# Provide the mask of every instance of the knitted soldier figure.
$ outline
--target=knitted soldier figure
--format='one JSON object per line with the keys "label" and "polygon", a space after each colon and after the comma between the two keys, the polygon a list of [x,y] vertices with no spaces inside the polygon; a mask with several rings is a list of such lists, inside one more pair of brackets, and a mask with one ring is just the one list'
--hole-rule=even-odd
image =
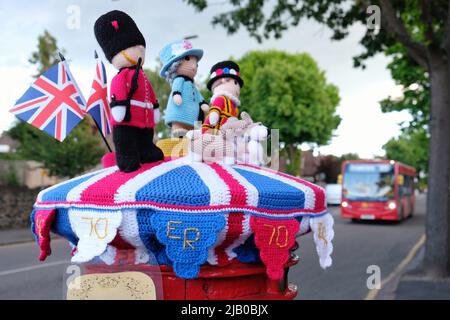
{"label": "knitted soldier figure", "polygon": [[95,36],[106,57],[120,72],[112,79],[110,90],[111,122],[116,155],[116,161],[120,171],[131,172],[140,168],[140,164],[158,161],[163,159],[163,152],[153,143],[154,127],[159,120],[159,105],[151,84],[141,67],[145,59],[145,39],[131,17],[124,12],[115,10],[107,13],[98,18],[94,27]]}
{"label": "knitted soldier figure", "polygon": [[211,107],[206,117],[202,127],[202,132],[209,130],[219,129],[230,117],[238,117],[240,101],[239,102],[240,90],[244,84],[239,74],[239,67],[234,61],[223,61],[216,64],[211,68],[210,75],[210,79],[207,84],[207,88],[213,93],[211,100]]}
{"label": "knitted soldier figure", "polygon": [[164,116],[166,124],[171,127],[172,135],[176,137],[184,136],[185,132],[192,129],[196,121],[203,121],[204,117],[203,111],[207,112],[209,107],[197,88],[194,83],[194,78],[197,74],[198,64],[203,55],[203,50],[199,49],[194,49],[189,41],[185,40],[180,40],[167,45],[160,51],[160,59],[163,64],[160,75],[166,79],[171,85],[172,90],[168,100],[168,104]]}

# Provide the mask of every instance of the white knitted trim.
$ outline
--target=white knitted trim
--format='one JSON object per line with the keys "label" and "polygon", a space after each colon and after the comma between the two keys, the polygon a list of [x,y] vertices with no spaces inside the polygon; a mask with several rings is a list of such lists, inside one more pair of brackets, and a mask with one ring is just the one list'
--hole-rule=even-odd
{"label": "white knitted trim", "polygon": [[106,205],[62,203],[55,204],[43,204],[35,205],[34,208],[46,210],[53,209],[62,209],[60,208],[68,209],[75,208],[80,210],[111,211],[120,211],[126,209],[140,209],[138,210],[147,209],[168,212],[175,212],[180,214],[207,213],[213,213],[220,214],[232,212],[244,212],[259,217],[265,217],[276,220],[280,220],[293,218],[301,216],[303,217],[307,216],[313,218],[328,214],[328,210],[324,209],[320,211],[305,212],[304,209],[298,209],[292,212],[284,213],[274,213],[253,209],[249,207],[244,208],[239,206],[230,206],[223,208],[207,208],[197,209],[199,208],[187,209],[173,208],[169,205],[162,205],[144,204],[140,203],[136,204],[132,204]]}
{"label": "white knitted trim", "polygon": [[114,264],[116,255],[117,253],[117,249],[114,247],[110,245],[108,245],[104,253],[99,256],[99,257],[105,264],[110,265]]}
{"label": "white knitted trim", "polygon": [[119,188],[116,192],[114,197],[116,203],[123,202],[131,201],[135,201],[136,192],[144,186],[151,182],[153,180],[173,169],[182,166],[186,163],[186,158],[184,157],[171,161],[165,162],[157,166],[143,172],[128,181]]}
{"label": "white knitted trim", "polygon": [[331,253],[333,252],[333,247],[332,240],[334,237],[334,233],[333,226],[334,222],[333,218],[330,213],[326,215],[312,219],[310,219],[310,225],[313,232],[313,236],[319,258],[320,266],[324,269],[332,265]]}
{"label": "white knitted trim", "polygon": [[119,233],[123,239],[135,247],[135,264],[140,264],[149,262],[149,256],[146,248],[140,237],[139,233],[139,229],[137,219],[137,210],[122,210],[122,223],[119,229]]}
{"label": "white knitted trim", "polygon": [[[37,197],[37,202],[41,202],[42,200],[43,195],[50,191],[51,191],[57,188],[65,185],[72,182],[73,180],[72,178],[71,180],[67,180],[58,184],[54,185],[39,192],[38,196]],[[80,180],[85,177],[93,174],[93,172],[88,172],[90,173],[87,173],[76,178],[78,179],[76,180],[80,179]],[[94,176],[97,174],[101,173],[104,171],[110,170],[110,168],[106,168],[104,169],[98,170]]]}
{"label": "white knitted trim", "polygon": [[83,182],[78,185],[72,189],[68,193],[66,197],[67,201],[80,201],[81,195],[83,192],[85,190],[90,186],[98,181],[111,174],[114,172],[118,171],[118,167],[117,166],[113,166],[97,174]]}
{"label": "white knitted trim", "polygon": [[236,168],[266,176],[266,177],[273,178],[300,190],[304,193],[305,197],[305,201],[304,208],[307,209],[315,209],[315,195],[314,190],[306,185],[300,183],[296,181],[270,171],[257,169],[246,166],[236,165],[232,168]]}
{"label": "white knitted trim", "polygon": [[239,98],[227,92],[222,90],[218,90],[211,98],[210,100],[211,104],[217,98],[221,96],[224,96],[230,99],[237,107],[240,106],[240,102]]}
{"label": "white knitted trim", "polygon": [[79,239],[77,247],[77,251],[72,258],[72,262],[78,262],[80,263],[89,261],[95,257],[104,253],[108,245],[115,237],[122,220],[122,215],[121,211],[100,211],[82,210],[73,208],[68,210],[68,214],[71,227],[74,232]]}

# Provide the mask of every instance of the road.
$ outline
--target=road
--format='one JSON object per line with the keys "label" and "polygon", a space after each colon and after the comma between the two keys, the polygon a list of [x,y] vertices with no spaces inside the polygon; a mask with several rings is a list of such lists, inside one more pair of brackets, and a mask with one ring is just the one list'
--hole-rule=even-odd
{"label": "road", "polygon": [[[389,223],[373,222],[355,223],[339,218],[339,208],[335,207],[330,208],[335,220],[335,233],[333,259],[333,266],[325,271],[320,268],[312,237],[308,235],[300,238],[300,246],[297,252],[301,259],[299,264],[291,269],[289,276],[290,281],[298,285],[299,289],[298,299],[364,299],[369,291],[366,284],[369,275],[366,271],[368,266],[375,265],[380,267],[382,280],[389,276],[405,257],[424,232],[425,212],[425,196],[418,196],[414,217],[400,223]],[[34,243],[28,243],[0,246],[0,299],[62,299],[64,295],[65,270],[69,264],[70,249],[66,241],[60,239],[52,240],[52,255],[43,263],[37,262],[38,248]]]}
{"label": "road", "polygon": [[296,299],[364,299],[368,293],[367,280],[370,275],[367,271],[367,267],[373,265],[379,266],[382,280],[388,277],[402,261],[424,233],[425,215],[425,195],[420,195],[417,199],[415,212],[413,217],[400,223],[378,222],[371,221],[354,223],[339,217],[339,207],[331,208],[335,221],[335,237],[333,241],[334,249],[332,256],[333,264],[331,268],[324,270],[320,268],[311,233],[301,238],[297,252],[301,259],[298,265],[292,269],[289,275],[290,281],[298,285],[299,294]]}

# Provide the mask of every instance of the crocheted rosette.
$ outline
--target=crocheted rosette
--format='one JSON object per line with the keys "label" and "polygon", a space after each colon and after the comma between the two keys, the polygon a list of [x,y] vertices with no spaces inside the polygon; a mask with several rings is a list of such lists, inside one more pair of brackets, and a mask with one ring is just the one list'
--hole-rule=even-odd
{"label": "crocheted rosette", "polygon": [[[331,266],[333,219],[327,211],[324,190],[316,185],[289,175],[269,169],[242,164],[229,166],[217,163],[189,162],[185,157],[145,165],[133,173],[121,173],[116,166],[89,173],[55,185],[40,192],[32,214],[32,230],[41,249],[40,259],[44,260],[50,253],[50,231],[60,235],[68,240],[74,248],[72,261],[81,263],[99,259],[108,264],[115,264],[117,253],[122,249],[134,250],[134,263],[154,263],[172,265],[177,276],[188,279],[196,278],[202,264],[225,266],[235,259],[244,262],[263,262],[266,266],[268,276],[273,279],[281,279],[297,237],[313,230],[321,267]],[[157,261],[149,260],[149,256],[156,257]]]}

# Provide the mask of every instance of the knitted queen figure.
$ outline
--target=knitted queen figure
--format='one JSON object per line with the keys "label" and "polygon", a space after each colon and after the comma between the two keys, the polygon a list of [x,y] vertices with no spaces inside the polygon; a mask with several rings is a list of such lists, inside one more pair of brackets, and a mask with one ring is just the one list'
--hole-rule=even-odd
{"label": "knitted queen figure", "polygon": [[197,74],[198,64],[203,55],[203,50],[193,48],[192,44],[186,40],[180,40],[167,45],[160,51],[160,59],[163,64],[160,74],[163,77],[171,84],[171,92],[168,100],[168,104],[164,115],[165,123],[171,127],[172,136],[177,137],[184,136],[187,131],[192,129],[196,121],[203,121],[204,117],[203,112],[207,112],[209,107],[194,83],[194,78]]}
{"label": "knitted queen figure", "polygon": [[232,61],[223,61],[216,64],[211,68],[210,75],[210,79],[207,84],[207,88],[213,93],[211,100],[211,107],[206,117],[202,127],[202,132],[218,129],[231,117],[238,117],[240,101],[239,102],[240,91],[244,84],[242,78],[240,77],[238,64]]}
{"label": "knitted queen figure", "polygon": [[141,164],[163,160],[163,152],[153,143],[154,127],[159,120],[159,105],[151,84],[141,67],[145,60],[145,49],[146,43],[142,34],[131,17],[124,12],[115,10],[107,13],[98,18],[94,27],[95,36],[106,57],[120,72],[113,78],[110,87],[111,122],[116,155],[116,161],[120,171],[131,172],[139,169]]}

